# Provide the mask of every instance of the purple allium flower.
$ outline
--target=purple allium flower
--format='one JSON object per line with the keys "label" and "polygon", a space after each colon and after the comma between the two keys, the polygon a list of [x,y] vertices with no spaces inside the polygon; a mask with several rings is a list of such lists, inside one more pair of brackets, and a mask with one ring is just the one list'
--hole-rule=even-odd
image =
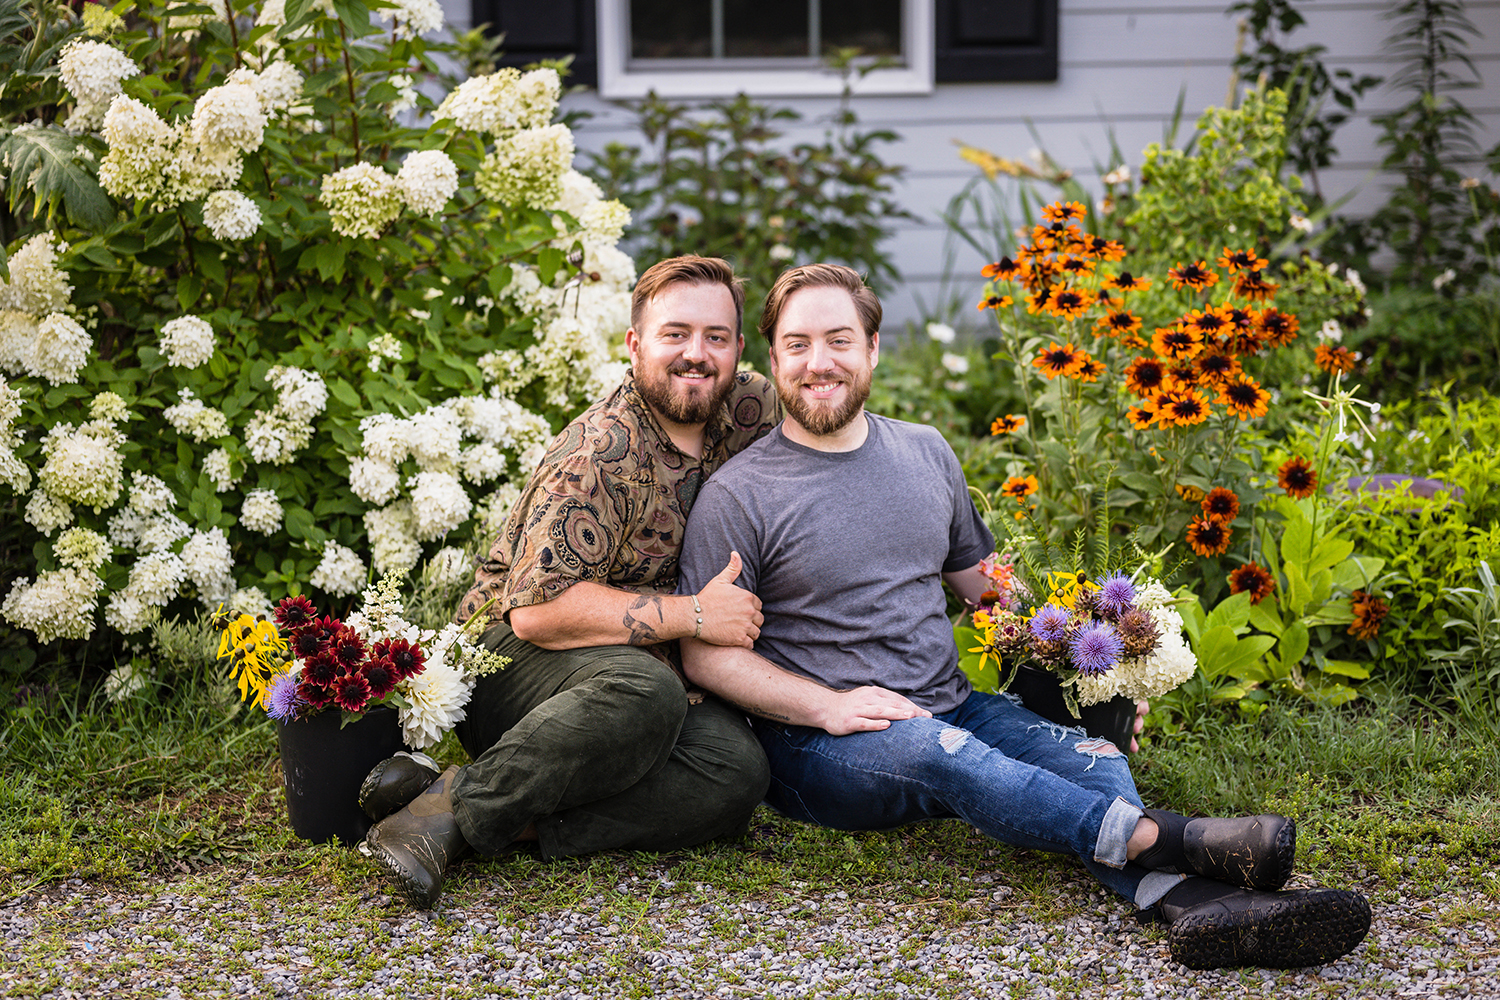
{"label": "purple allium flower", "polygon": [[1084,676],[1098,676],[1110,670],[1119,660],[1124,648],[1123,641],[1114,627],[1107,623],[1097,622],[1088,624],[1077,630],[1070,640],[1070,651],[1073,664]]}
{"label": "purple allium flower", "polygon": [[284,672],[273,679],[266,693],[266,713],[273,719],[285,721],[295,720],[299,703],[297,696],[298,678],[290,672]]}
{"label": "purple allium flower", "polygon": [[1057,641],[1065,638],[1070,619],[1070,615],[1067,609],[1058,605],[1049,603],[1036,612],[1029,622],[1029,629],[1036,639]]}
{"label": "purple allium flower", "polygon": [[1136,596],[1135,588],[1129,577],[1122,573],[1116,572],[1104,581],[1098,594],[1098,606],[1109,619],[1114,620],[1132,607]]}

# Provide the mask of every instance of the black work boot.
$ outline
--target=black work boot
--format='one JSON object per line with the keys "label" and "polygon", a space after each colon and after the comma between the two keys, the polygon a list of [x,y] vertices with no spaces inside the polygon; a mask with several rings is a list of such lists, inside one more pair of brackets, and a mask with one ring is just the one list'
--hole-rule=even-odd
{"label": "black work boot", "polygon": [[440,897],[444,873],[450,864],[469,849],[458,827],[452,808],[451,787],[459,769],[456,765],[450,767],[409,805],[379,822],[369,830],[365,841],[366,853],[386,868],[395,879],[397,888],[414,907],[431,909]]}
{"label": "black work boot", "polygon": [[1144,814],[1158,825],[1159,833],[1156,843],[1133,860],[1145,867],[1194,874],[1249,889],[1274,890],[1281,888],[1291,876],[1295,863],[1296,829],[1294,820],[1274,814],[1237,818],[1205,818],[1191,819],[1164,810],[1146,809]]}
{"label": "black work boot", "polygon": [[1372,919],[1369,904],[1360,894],[1346,890],[1319,888],[1271,892],[1240,888],[1203,878],[1189,878],[1166,894],[1143,918],[1168,923],[1168,944],[1174,960],[1192,969],[1252,966],[1270,968],[1295,968],[1328,963],[1352,951],[1366,936]]}
{"label": "black work boot", "polygon": [[362,810],[371,820],[378,821],[405,807],[439,778],[440,771],[426,755],[401,752],[378,763],[364,779],[359,792],[358,801]]}

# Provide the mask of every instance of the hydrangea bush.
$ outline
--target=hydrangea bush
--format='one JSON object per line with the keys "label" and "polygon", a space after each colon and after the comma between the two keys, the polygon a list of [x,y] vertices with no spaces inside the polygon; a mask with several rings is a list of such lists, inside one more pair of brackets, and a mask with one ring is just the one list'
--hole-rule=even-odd
{"label": "hydrangea bush", "polygon": [[204,4],[84,5],[83,14],[38,2],[1,28],[0,159],[0,248],[0,617],[38,642],[140,632],[161,615],[199,607],[268,612],[270,599],[311,590],[323,606],[338,606],[378,574],[406,572],[425,559],[462,563],[456,548],[496,529],[558,422],[619,377],[634,265],[616,246],[629,214],[572,167],[573,139],[554,119],[561,82],[555,68],[501,71],[445,82],[434,59],[442,14],[434,0],[402,0],[373,9],[355,0],[218,0]]}

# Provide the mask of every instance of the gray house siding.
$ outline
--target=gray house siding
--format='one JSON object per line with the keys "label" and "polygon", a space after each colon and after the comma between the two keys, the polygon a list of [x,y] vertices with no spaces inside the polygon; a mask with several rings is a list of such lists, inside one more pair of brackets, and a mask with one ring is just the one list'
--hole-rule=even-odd
{"label": "gray house siding", "polygon": [[[884,148],[884,159],[907,168],[899,198],[919,221],[898,223],[890,247],[906,285],[886,300],[888,329],[917,319],[937,302],[944,268],[945,231],[938,214],[974,174],[975,169],[959,158],[955,140],[1019,160],[1038,144],[1093,192],[1102,191],[1095,167],[1108,161],[1111,135],[1132,168],[1138,168],[1144,146],[1161,139],[1181,94],[1185,136],[1203,108],[1226,102],[1237,28],[1224,0],[1064,0],[1060,16],[1060,62],[1057,82],[941,84],[930,95],[857,97],[854,104],[863,127],[892,128],[902,139]],[[1356,0],[1311,0],[1298,6],[1309,23],[1287,39],[1291,46],[1323,44],[1328,66],[1386,77],[1392,65],[1381,49],[1391,26],[1382,16],[1391,3]],[[1334,137],[1340,154],[1334,167],[1319,173],[1321,188],[1329,198],[1351,195],[1344,212],[1367,213],[1382,204],[1391,179],[1378,174],[1383,154],[1372,118],[1401,105],[1403,96],[1383,87],[1366,94],[1353,118]],[[1467,49],[1484,84],[1460,96],[1478,119],[1484,149],[1500,141],[1500,0],[1470,0],[1466,14],[1482,33]],[[637,142],[631,111],[588,92],[568,96],[564,106],[594,115],[575,130],[580,151],[599,150],[610,141]],[[784,100],[802,114],[805,122],[789,137],[818,137],[835,102],[825,99]],[[965,303],[979,287],[978,270],[985,261],[963,246],[954,264]],[[444,0],[452,18],[464,0]]]}

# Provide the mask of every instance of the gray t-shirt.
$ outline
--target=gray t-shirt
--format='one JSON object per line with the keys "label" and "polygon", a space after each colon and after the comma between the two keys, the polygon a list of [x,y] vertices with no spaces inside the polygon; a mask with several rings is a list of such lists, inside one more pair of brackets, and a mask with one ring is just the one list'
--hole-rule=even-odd
{"label": "gray t-shirt", "polygon": [[696,593],[726,566],[731,550],[740,552],[744,568],[736,583],[760,596],[766,620],[754,650],[775,664],[839,690],[874,684],[900,693],[933,712],[947,712],[967,698],[971,688],[959,669],[939,574],[969,568],[992,552],[995,544],[970,498],[960,464],[941,434],[932,428],[869,414],[869,436],[858,450],[838,453],[819,452],[787,440],[780,427],[728,462],[706,482],[690,514],[682,550],[678,593]]}

